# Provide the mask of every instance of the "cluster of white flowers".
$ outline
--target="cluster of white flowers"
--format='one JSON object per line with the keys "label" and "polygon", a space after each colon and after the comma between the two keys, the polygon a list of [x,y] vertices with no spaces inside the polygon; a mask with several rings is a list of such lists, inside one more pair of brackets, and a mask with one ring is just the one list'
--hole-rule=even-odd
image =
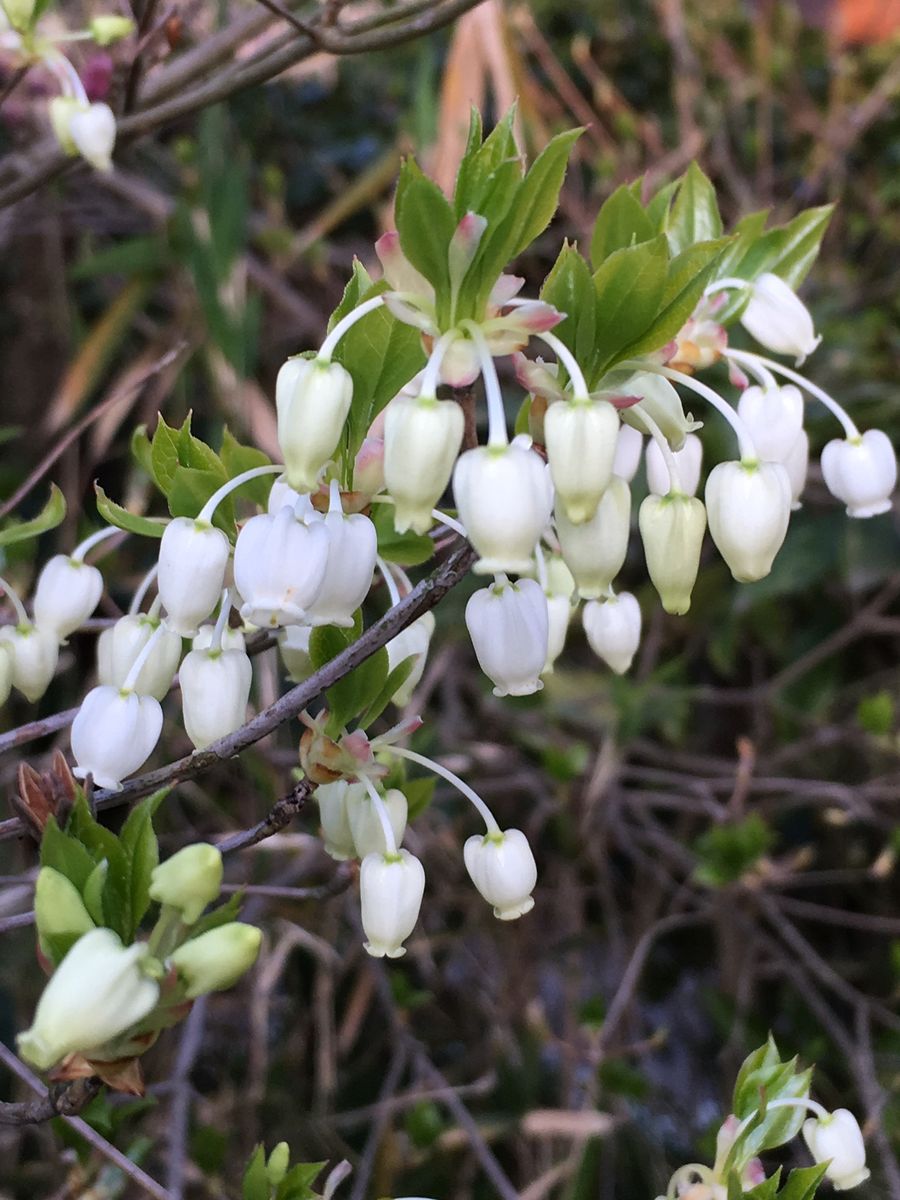
{"label": "cluster of white flowers", "polygon": [[4,0],[0,6],[0,49],[17,67],[41,66],[52,75],[61,91],[49,100],[47,112],[50,125],[61,147],[67,155],[79,155],[97,170],[110,171],[117,130],[115,116],[109,105],[101,101],[91,101],[76,69],[60,48],[69,43],[89,41],[99,46],[106,46],[130,35],[136,27],[130,18],[112,14],[95,15],[84,30],[49,31],[41,29],[38,20],[40,10],[35,0]]}

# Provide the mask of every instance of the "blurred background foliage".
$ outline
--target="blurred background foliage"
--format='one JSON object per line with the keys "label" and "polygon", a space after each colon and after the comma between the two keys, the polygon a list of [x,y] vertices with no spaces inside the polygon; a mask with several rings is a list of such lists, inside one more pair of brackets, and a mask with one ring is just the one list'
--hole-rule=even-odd
{"label": "blurred background foliage", "polygon": [[[861,1113],[875,1160],[870,1195],[900,1197],[900,989],[898,683],[900,548],[896,515],[854,523],[834,506],[816,468],[771,577],[740,588],[710,553],[687,618],[666,617],[651,594],[636,541],[625,574],[645,608],[645,640],[632,676],[611,679],[592,658],[576,624],[558,670],[538,697],[499,703],[491,696],[461,633],[465,587],[443,604],[421,700],[428,719],[418,748],[441,755],[487,796],[504,824],[521,824],[537,849],[541,871],[536,912],[510,927],[498,925],[464,881],[459,847],[471,818],[441,787],[409,835],[429,874],[422,922],[406,959],[384,970],[361,954],[352,890],[318,849],[313,815],[230,865],[230,883],[252,885],[245,918],[262,923],[268,946],[253,981],[196,1009],[183,1036],[165,1038],[149,1057],[147,1102],[96,1101],[93,1125],[167,1183],[172,1197],[229,1197],[254,1142],[289,1140],[297,1157],[351,1159],[350,1199],[411,1193],[474,1200],[502,1195],[495,1169],[527,1200],[653,1197],[680,1163],[709,1157],[738,1063],[772,1028],[782,1048],[818,1065],[819,1099]],[[520,134],[532,154],[559,128],[584,124],[556,223],[518,267],[535,289],[566,237],[584,242],[600,202],[623,180],[668,181],[696,157],[716,183],[727,220],[766,206],[781,220],[806,205],[837,201],[835,219],[804,293],[824,339],[808,369],[859,421],[900,435],[896,390],[900,332],[900,11],[889,1],[537,0],[528,5],[487,0],[448,31],[386,51],[340,60],[321,53],[276,79],[123,149],[111,177],[75,171],[0,214],[1,496],[8,496],[78,418],[100,414],[62,456],[55,473],[71,504],[67,524],[39,546],[42,558],[94,521],[92,480],[134,509],[153,508],[152,490],[130,454],[131,431],[161,410],[172,426],[193,409],[194,430],[217,446],[224,425],[274,454],[273,378],[285,355],[316,344],[357,255],[373,268],[373,239],[390,224],[391,192],[401,154],[414,151],[445,185],[451,181],[471,102],[496,116],[518,95]],[[297,752],[292,732],[172,795],[161,826],[170,848],[253,822],[283,790]],[[62,1126],[0,1132],[0,1196],[126,1196],[126,1181]],[[0,1026],[5,1043],[26,1023],[39,985],[29,929],[5,931],[0,960]],[[92,638],[76,637],[41,714],[75,704],[92,670]],[[40,80],[23,80],[0,108],[6,151],[28,145]],[[34,864],[28,845],[1,844],[0,918],[28,904],[16,873]],[[112,616],[147,563],[135,538],[107,560]],[[181,36],[189,45],[232,16],[227,4],[186,8]],[[27,586],[36,548],[26,542],[9,550],[8,573]],[[808,423],[815,450],[836,433],[828,414],[812,407]],[[729,453],[726,433],[712,419],[703,433],[710,463]],[[260,705],[277,694],[275,666],[262,665],[256,691]],[[127,53],[113,52],[110,97],[125,87]],[[14,788],[17,753],[0,759],[4,790]],[[11,727],[34,716],[12,701],[2,715]],[[164,749],[171,758],[187,749],[177,731]],[[26,749],[37,765],[53,738]]]}

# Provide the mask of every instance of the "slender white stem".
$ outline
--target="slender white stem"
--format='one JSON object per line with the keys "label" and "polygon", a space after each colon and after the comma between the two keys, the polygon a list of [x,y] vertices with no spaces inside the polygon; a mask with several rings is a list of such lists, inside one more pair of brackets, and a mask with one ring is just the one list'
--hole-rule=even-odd
{"label": "slender white stem", "polygon": [[0,576],[0,587],[5,592],[17,615],[17,624],[21,626],[30,626],[31,624],[24,606],[20,598],[5,579]]}
{"label": "slender white stem", "polygon": [[400,602],[401,597],[396,580],[390,567],[381,556],[376,556],[376,565],[381,573],[388,591],[391,601],[391,608]]}
{"label": "slender white stem", "polygon": [[87,30],[83,30],[53,35],[49,40],[55,45],[66,44],[94,40],[94,34]]}
{"label": "slender white stem", "polygon": [[545,555],[539,541],[535,547],[535,553],[537,573],[537,580],[541,588],[546,594],[548,589],[548,580]]}
{"label": "slender white stem", "polygon": [[350,328],[366,315],[384,304],[384,298],[382,294],[363,303],[354,309],[338,322],[324,340],[317,355],[317,361],[321,363],[329,363],[336,347],[340,340]]}
{"label": "slender white stem", "polygon": [[44,63],[56,77],[65,96],[76,100],[85,106],[89,106],[90,102],[80,77],[72,64],[65,55],[57,51],[50,51],[44,55]]}
{"label": "slender white stem", "polygon": [[371,799],[382,828],[385,841],[387,855],[394,857],[398,857],[398,847],[392,826],[383,800],[373,782],[367,776],[360,776],[359,780],[363,783]]}
{"label": "slender white stem", "polygon": [[750,289],[754,286],[752,281],[733,277],[726,277],[715,281],[707,286],[704,290],[704,295],[714,294],[721,291],[729,289]]}
{"label": "slender white stem", "polygon": [[767,368],[783,376],[815,397],[832,413],[841,424],[848,440],[857,440],[860,436],[859,430],[844,408],[819,386],[813,383],[797,372],[774,360],[750,352],[728,349],[726,355],[738,363],[752,369],[751,363]]}
{"label": "slender white stem", "polygon": [[684,495],[684,488],[676,457],[656,422],[649,413],[642,411],[641,418],[657,445],[664,459],[668,471],[670,484],[669,494]]}
{"label": "slender white stem", "polygon": [[219,654],[222,649],[222,640],[232,606],[230,589],[227,588],[223,590],[220,609],[208,649],[209,654]]}
{"label": "slender white stem", "polygon": [[488,446],[498,448],[508,446],[508,436],[505,413],[499,380],[493,358],[480,327],[475,321],[468,319],[460,323],[470,334],[476,348],[484,384],[488,415]]}
{"label": "slender white stem", "polygon": [[760,361],[738,363],[734,357],[734,353],[729,349],[724,352],[726,357],[732,360],[736,365],[746,367],[748,372],[767,390],[777,390],[779,386],[776,379]]}
{"label": "slender white stem", "polygon": [[157,594],[150,606],[146,614],[147,620],[159,622],[162,603],[161,595]]}
{"label": "slender white stem", "polygon": [[343,515],[343,508],[341,498],[340,484],[337,479],[331,479],[329,486],[329,514],[334,514]]}
{"label": "slender white stem", "polygon": [[693,391],[712,405],[731,425],[737,437],[741,461],[747,464],[758,462],[758,455],[752,435],[747,425],[727,402],[706,384],[680,371],[645,361],[636,360],[618,364],[623,369],[654,373],[680,384],[686,388]]}
{"label": "slender white stem", "polygon": [[123,693],[128,693],[133,691],[139,675],[165,630],[161,624],[152,634],[137,656],[128,672],[120,690]]}
{"label": "slender white stem", "polygon": [[464,527],[459,521],[438,509],[432,509],[432,516],[441,524],[454,531],[464,538],[469,537]]}
{"label": "slender white stem", "polygon": [[217,489],[202,508],[196,519],[197,524],[210,524],[215,511],[219,504],[232,492],[250,480],[269,474],[281,474],[284,470],[284,465],[269,465],[250,469],[236,476]]}
{"label": "slender white stem", "polygon": [[126,532],[115,526],[108,526],[96,532],[85,539],[75,548],[69,558],[76,562],[82,562],[85,556],[90,550],[94,546],[118,533]]}
{"label": "slender white stem", "polygon": [[559,360],[565,367],[573,387],[573,400],[584,402],[589,400],[589,394],[585,378],[574,356],[565,344],[554,334],[547,332],[538,332],[533,335],[547,344],[554,352]]}
{"label": "slender white stem", "polygon": [[139,612],[142,602],[157,576],[159,568],[158,560],[146,574],[141,581],[136,590],[128,609],[128,614],[133,615]]}
{"label": "slender white stem", "polygon": [[[820,1120],[831,1116],[821,1104],[808,1098],[783,1098],[771,1102],[766,1105],[766,1111],[779,1108],[800,1108],[814,1113]],[[732,1140],[732,1148],[736,1145],[738,1140],[745,1130],[759,1116],[756,1111],[745,1117],[736,1130]]]}
{"label": "slender white stem", "polygon": [[450,347],[459,336],[456,330],[451,330],[440,337],[433,348],[422,376],[419,397],[426,399],[435,399],[441,363]]}
{"label": "slender white stem", "polygon": [[386,748],[387,752],[409,760],[422,766],[446,780],[472,803],[484,821],[489,835],[500,835],[502,831],[489,808],[473,789],[450,770],[431,759],[406,748],[392,745]]}

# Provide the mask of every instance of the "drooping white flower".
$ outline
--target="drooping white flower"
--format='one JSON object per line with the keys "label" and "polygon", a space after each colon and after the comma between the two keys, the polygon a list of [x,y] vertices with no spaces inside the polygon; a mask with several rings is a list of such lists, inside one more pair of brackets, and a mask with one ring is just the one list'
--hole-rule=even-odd
{"label": "drooping white flower", "polygon": [[[383,828],[374,804],[365,787],[360,790],[352,786],[346,793],[345,805],[357,857],[363,859],[370,854],[385,855],[388,851]],[[384,792],[381,797],[397,845],[401,844],[406,828],[408,813],[408,803],[405,794],[400,789],[392,788]]]}
{"label": "drooping white flower", "polygon": [[278,420],[278,438],[284,459],[288,484],[299,491],[310,492],[316,487],[321,470],[331,458],[336,450],[351,403],[353,390],[352,376],[340,363],[301,358],[290,358],[280,369],[276,383],[276,404]]}
{"label": "drooping white flower", "polygon": [[237,729],[244,723],[252,681],[252,664],[244,649],[226,650],[194,649],[186,655],[179,672],[183,718],[185,729],[196,749],[200,750]]}
{"label": "drooping white flower", "polygon": [[708,477],[705,494],[710,534],[736,580],[750,582],[763,578],[770,572],[774,559],[786,536],[791,508],[791,485],[785,468],[779,463],[743,463],[734,461],[717,464]]}
{"label": "drooping white flower", "polygon": [[811,314],[790,286],[779,277],[771,273],[763,273],[753,282],[750,300],[740,318],[742,325],[761,345],[775,353],[794,356],[798,365],[815,350],[821,340],[816,334]]}
{"label": "drooping white flower", "polygon": [[738,414],[747,426],[752,436],[759,458],[763,461],[784,462],[802,430],[804,415],[804,403],[802,394],[798,388],[789,384],[781,387],[769,388],[750,386],[743,390],[738,403]]}
{"label": "drooping white flower", "polygon": [[460,518],[473,545],[481,557],[472,569],[479,574],[506,572],[519,574],[530,570],[535,546],[549,522],[553,503],[553,489],[546,466],[530,446],[530,439],[520,435],[509,446],[485,446],[464,452],[457,461],[453,478],[453,489]]}
{"label": "drooping white flower", "polygon": [[252,967],[258,956],[261,943],[261,932],[258,928],[239,922],[231,922],[212,929],[182,944],[170,955],[169,962],[176,970],[186,989],[186,996],[189,1000],[208,993],[227,989]]}
{"label": "drooping white flower", "polygon": [[[679,473],[680,491],[687,496],[695,496],[699,484],[703,454],[703,443],[696,434],[688,434],[680,450],[673,452]],[[645,457],[647,480],[649,491],[658,496],[665,496],[672,490],[668,466],[657,442],[651,438],[647,445]]]}
{"label": "drooping white flower", "polygon": [[575,582],[571,572],[562,558],[556,554],[547,559],[545,570],[546,580],[544,587],[548,611],[548,648],[542,675],[553,673],[555,662],[564,649],[569,624],[575,605]]}
{"label": "drooping white flower", "polygon": [[159,985],[143,973],[140,963],[150,954],[145,942],[125,948],[116,934],[108,928],[98,928],[84,934],[74,945],[48,982],[39,1001],[32,1026],[17,1038],[18,1048],[23,1057],[41,1070],[47,1070],[70,1053],[79,1052],[88,1057],[144,1019],[156,1005],[159,995]]}
{"label": "drooping white flower", "polygon": [[502,832],[470,837],[464,845],[464,861],[469,875],[478,891],[493,908],[494,914],[499,920],[514,920],[534,908],[532,893],[537,880],[537,869],[533,854],[525,834],[517,829],[509,829]]}
{"label": "drooping white flower", "polygon": [[395,501],[394,524],[400,534],[410,529],[423,534],[432,526],[432,512],[448,485],[462,442],[464,430],[464,414],[461,406],[454,400],[440,401],[433,397],[411,397],[401,393],[388,406],[385,413],[384,478],[388,491]]}
{"label": "drooping white flower", "polygon": [[406,953],[403,943],[411,933],[417,921],[424,891],[425,875],[421,862],[408,851],[402,848],[397,855],[370,854],[363,860],[360,870],[360,892],[362,924],[366,936],[365,949],[374,957],[398,958]]}
{"label": "drooping white flower", "polygon": [[9,651],[11,683],[30,702],[36,702],[46,691],[53,677],[58,662],[59,646],[55,633],[30,623],[0,627],[0,643]]}
{"label": "drooping white flower", "polygon": [[318,785],[313,794],[318,804],[321,828],[325,851],[338,862],[356,857],[356,847],[350,823],[348,811],[348,797],[360,797],[366,795],[365,785],[360,783],[350,783],[346,780],[338,780],[332,783]]}
{"label": "drooping white flower", "polygon": [[604,400],[563,402],[550,405],[544,419],[544,434],[549,465],[557,499],[557,510],[561,502],[570,521],[576,524],[585,522],[593,516],[612,477],[620,421],[615,408]]}
{"label": "drooping white flower", "polygon": [[152,870],[149,893],[151,899],[179,910],[185,924],[192,925],[197,921],[205,908],[219,896],[223,875],[222,855],[217,848],[207,843],[196,843],[184,847]]}
{"label": "drooping white flower", "polygon": [[[243,651],[245,647],[245,638],[241,629],[231,627],[226,624],[220,631],[220,646],[222,650],[232,650]],[[192,650],[207,650],[211,647],[216,629],[215,625],[208,623],[201,626],[192,640]]]}
{"label": "drooping white flower", "polygon": [[682,615],[688,611],[692,592],[699,569],[701,549],[706,526],[706,514],[703,503],[698,498],[673,493],[669,495],[649,495],[642,503],[639,513],[639,526],[644,547],[648,572],[665,610],[670,613]]}
{"label": "drooping white flower", "polygon": [[106,103],[96,102],[72,112],[68,122],[68,133],[77,150],[86,161],[96,169],[106,172],[112,169],[112,155],[115,144],[117,130],[115,116],[111,108]]}
{"label": "drooping white flower", "polygon": [[201,623],[211,614],[221,596],[230,549],[229,541],[220,529],[180,516],[169,523],[161,539],[157,585],[160,598],[165,610],[167,627],[182,636],[193,637]]}
{"label": "drooping white flower", "polygon": [[629,483],[633,480],[640,464],[643,447],[643,436],[638,429],[625,423],[620,423],[613,466],[613,473]]}
{"label": "drooping white flower", "polygon": [[6,703],[13,686],[13,658],[10,648],[4,641],[0,641],[0,706]]}
{"label": "drooping white flower", "polygon": [[801,508],[801,498],[807,479],[809,460],[809,437],[805,430],[802,429],[797,441],[788,453],[783,462],[788,475],[791,490],[792,504],[792,510]]}
{"label": "drooping white flower", "polygon": [[829,491],[846,505],[848,516],[860,518],[870,517],[890,510],[897,479],[897,460],[892,444],[886,434],[880,430],[870,428],[857,439],[836,439],[829,442],[823,450],[821,457],[822,472]]}
{"label": "drooping white flower", "polygon": [[308,497],[306,493],[302,493],[291,487],[283,473],[275,479],[270,490],[267,505],[267,512],[273,515],[286,505],[294,508],[303,497]]}
{"label": "drooping white flower", "polygon": [[869,1178],[870,1172],[866,1166],[866,1150],[859,1124],[854,1115],[847,1109],[837,1109],[826,1117],[808,1119],[802,1126],[803,1136],[816,1162],[820,1164],[828,1162],[826,1175],[836,1190],[850,1190]]}
{"label": "drooping white flower", "polygon": [[139,769],[150,755],[158,742],[162,728],[163,716],[159,702],[150,695],[143,696],[114,687],[103,685],[88,691],[73,722],[71,733],[72,751],[77,764],[73,772],[76,778],[83,779],[90,774],[98,787],[119,790],[123,779]]}
{"label": "drooping white flower", "polygon": [[641,624],[641,611],[636,599],[631,593],[622,592],[602,600],[591,600],[585,604],[582,615],[583,626],[591,649],[617,674],[623,674],[629,669],[640,642]]}
{"label": "drooping white flower", "polygon": [[604,595],[621,570],[626,558],[630,533],[631,495],[629,486],[624,479],[614,476],[603,496],[593,517],[583,524],[573,524],[559,506],[555,512],[555,525],[565,563],[571,572],[581,598],[592,599]]}
{"label": "drooping white flower", "polygon": [[405,707],[409,702],[425,671],[430,641],[435,629],[436,621],[434,614],[429,611],[405,628],[387,643],[386,647],[390,672],[407,659],[412,658],[414,661],[409,674],[392,697],[392,702],[400,707]]}
{"label": "drooping white flower", "polygon": [[53,633],[61,643],[93,613],[103,592],[103,576],[97,568],[66,555],[56,555],[49,559],[41,571],[37,582],[33,604],[35,623],[43,629]]}
{"label": "drooping white flower", "polygon": [[285,506],[276,514],[261,514],[250,519],[239,532],[234,555],[234,577],[237,588],[244,601],[240,613],[247,622],[264,627],[298,624],[305,621],[306,613],[317,597],[323,585],[329,549],[329,538],[323,521],[319,519],[306,524],[296,518],[292,508]]}
{"label": "drooping white flower", "polygon": [[321,587],[315,599],[306,611],[305,622],[311,625],[335,625],[348,628],[353,626],[355,613],[370,590],[377,556],[377,533],[371,520],[363,514],[346,515],[338,508],[329,511],[322,522],[328,537],[327,558]]}
{"label": "drooping white flower", "polygon": [[504,581],[475,592],[468,601],[465,614],[467,627],[481,668],[493,682],[495,695],[528,695],[542,688],[540,676],[547,658],[549,633],[549,622],[546,598],[542,589],[534,580],[523,579],[514,584]]}
{"label": "drooping white flower", "polygon": [[[102,633],[97,642],[98,677],[100,684],[121,688],[139,654],[159,627],[159,620],[145,614],[127,614]],[[132,689],[139,695],[150,695],[161,701],[170,689],[181,658],[182,637],[164,626],[139,673]]]}

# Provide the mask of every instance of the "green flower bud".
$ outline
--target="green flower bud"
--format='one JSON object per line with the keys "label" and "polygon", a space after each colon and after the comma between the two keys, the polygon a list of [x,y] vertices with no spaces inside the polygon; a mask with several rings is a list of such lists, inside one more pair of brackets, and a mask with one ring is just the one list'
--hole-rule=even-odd
{"label": "green flower bud", "polygon": [[88,912],[78,890],[69,879],[51,867],[42,867],[38,875],[35,894],[35,916],[41,950],[49,957],[54,957],[46,939],[70,936],[76,938],[94,929],[95,924]]}
{"label": "green flower bud", "polygon": [[130,35],[136,28],[134,21],[127,17],[111,14],[105,14],[93,18],[89,24],[89,30],[96,43],[101,46],[107,46]]}
{"label": "green flower bud", "polygon": [[257,928],[238,922],[232,922],[211,930],[185,943],[171,955],[170,960],[186,985],[187,999],[193,999],[204,994],[229,988],[255,963],[260,948],[261,934]]}
{"label": "green flower bud", "polygon": [[290,1149],[287,1142],[283,1141],[276,1145],[269,1156],[266,1166],[266,1174],[269,1185],[274,1188],[278,1187],[287,1172],[290,1159]]}
{"label": "green flower bud", "polygon": [[639,512],[639,525],[650,577],[667,612],[682,615],[688,611],[699,567],[701,549],[706,526],[706,512],[703,504],[699,499],[676,493],[665,496],[650,495],[642,503]]}
{"label": "green flower bud", "polygon": [[185,924],[194,924],[208,904],[217,898],[220,891],[223,873],[221,853],[212,844],[200,843],[184,848],[153,870],[149,892],[151,899],[178,909]]}

